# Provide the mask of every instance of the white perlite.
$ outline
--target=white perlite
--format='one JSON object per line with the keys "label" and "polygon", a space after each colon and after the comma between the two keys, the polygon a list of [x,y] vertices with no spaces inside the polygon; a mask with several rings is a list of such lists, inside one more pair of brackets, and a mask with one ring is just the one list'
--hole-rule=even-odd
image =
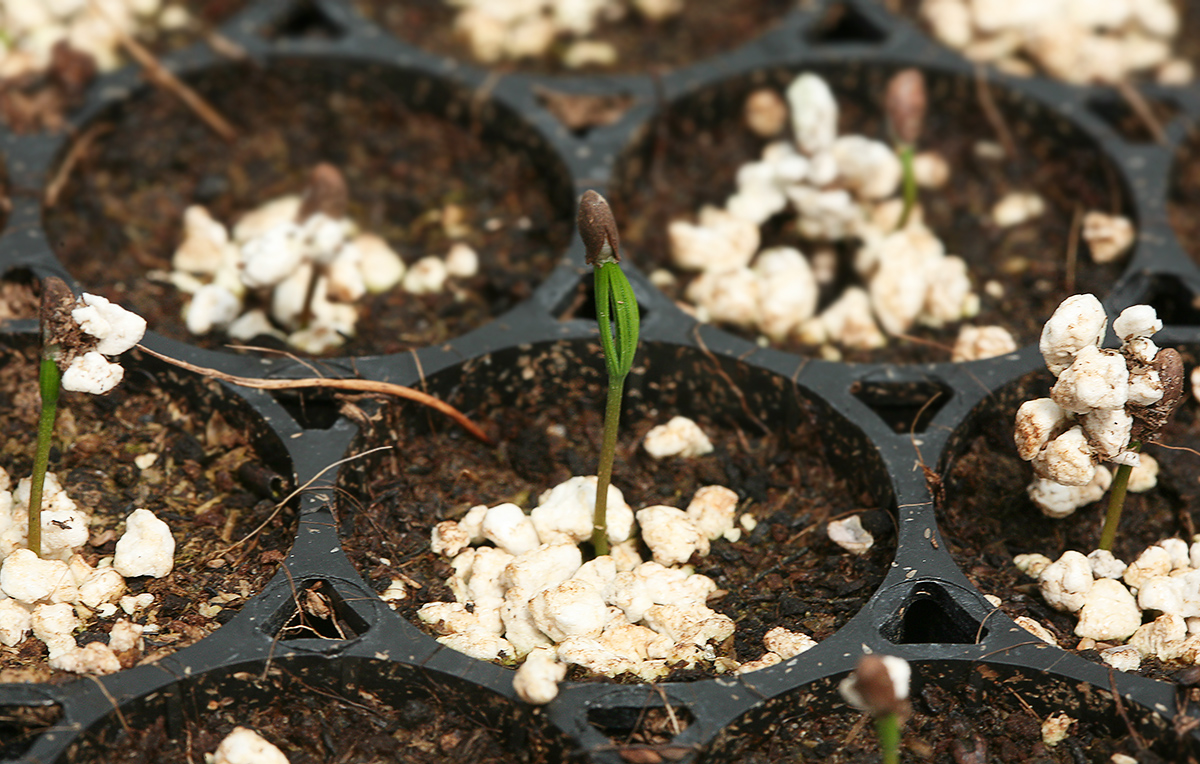
{"label": "white perlite", "polygon": [[237,726],[217,747],[212,759],[213,764],[288,764],[288,759],[278,748],[251,729],[245,727]]}
{"label": "white perlite", "polygon": [[[733,636],[733,620],[707,607],[707,598],[718,591],[714,581],[683,566],[693,554],[707,555],[710,543],[733,532],[738,494],[720,485],[699,488],[686,510],[662,505],[643,508],[635,514],[614,486],[609,489],[610,554],[584,562],[579,544],[590,539],[596,477],[575,477],[541,494],[539,506],[527,517],[517,505],[500,505],[503,533],[490,521],[498,508],[474,507],[462,520],[441,522],[434,528],[430,544],[449,557],[454,573],[447,582],[457,601],[426,603],[417,616],[439,633],[438,642],[478,659],[525,658],[514,678],[514,689],[525,702],[540,704],[552,701],[570,663],[609,677],[627,673],[647,682],[662,679],[676,663],[691,666],[708,659],[721,671],[737,671],[743,664],[715,656],[713,648]],[[744,665],[746,671],[764,667],[799,654],[816,644],[806,635],[780,628],[767,633],[763,657]],[[534,530],[533,547],[519,552],[511,543],[512,529],[527,526]],[[636,549],[637,530],[655,559],[643,562]],[[507,549],[481,545],[487,539]]]}
{"label": "white perlite", "polygon": [[129,614],[152,603],[153,595],[146,593],[133,597],[124,596],[126,588],[124,575],[111,564],[113,558],[102,558],[94,568],[80,552],[88,543],[89,514],[66,494],[54,473],[45,474],[42,515],[44,560],[25,547],[30,487],[30,478],[22,478],[10,493],[11,482],[5,470],[0,469],[0,591],[0,642],[11,647],[19,646],[31,632],[49,647],[49,668],[79,673],[104,674],[120,670],[121,666],[117,653],[141,652],[142,625],[117,620],[110,630],[108,646],[94,641],[83,647],[76,645],[74,633],[86,620],[116,616],[119,601]]}
{"label": "white perlite", "polygon": [[854,554],[864,554],[871,548],[874,542],[873,535],[862,526],[860,516],[856,514],[847,518],[831,521],[827,527],[827,534],[831,541],[846,550]]}
{"label": "white perlite", "polygon": [[137,509],[126,520],[126,531],[116,544],[112,567],[126,577],[149,576],[160,578],[169,574],[173,568],[175,541],[168,525],[147,509]]}
{"label": "white perlite", "polygon": [[[1121,670],[1135,670],[1143,658],[1155,657],[1164,662],[1194,664],[1200,654],[1200,569],[1193,565],[1200,560],[1200,536],[1189,545],[1184,539],[1169,538],[1145,549],[1129,566],[1107,551],[1095,550],[1086,557],[1076,551],[1067,551],[1054,563],[1042,566],[1045,558],[1038,555],[1021,555],[1013,562],[1031,576],[1036,570],[1043,598],[1056,609],[1079,612],[1075,634],[1088,640],[1106,642],[1128,642],[1127,646],[1104,651],[1102,656],[1106,662]],[[1155,620],[1143,624],[1148,615]],[[1036,633],[1027,623],[1021,625]]]}
{"label": "white perlite", "polygon": [[483,0],[463,0],[454,4],[457,9],[453,28],[466,42],[476,60],[484,64],[555,56],[570,69],[590,65],[609,66],[618,60],[618,50],[612,43],[595,37],[606,23],[617,21],[628,15],[636,14],[655,24],[676,16],[684,10],[684,0],[589,0],[573,2],[558,0],[532,0],[514,3],[500,3]]}
{"label": "white perlite", "polygon": [[654,459],[662,459],[674,456],[692,458],[712,452],[713,446],[706,435],[697,423],[687,417],[675,416],[665,424],[653,427],[644,437],[643,446]]}
{"label": "white perlite", "polygon": [[4,79],[44,75],[51,62],[52,51],[58,43],[68,44],[74,51],[89,56],[101,71],[115,70],[122,62],[120,40],[122,36],[137,37],[156,29],[174,29],[191,23],[190,12],[180,4],[165,5],[157,0],[110,0],[94,4],[80,0],[41,0],[35,3],[24,0],[3,0],[0,4],[0,15],[5,31],[5,44],[0,56],[0,77]]}
{"label": "white perlite", "polygon": [[[302,197],[294,195],[271,200],[244,215],[230,231],[201,206],[191,206],[184,213],[184,238],[172,259],[173,271],[159,276],[191,296],[184,315],[189,331],[198,335],[220,330],[246,342],[263,333],[286,340],[294,347],[315,354],[333,350],[355,334],[359,313],[358,302],[367,295],[387,292],[398,286],[413,294],[441,293],[453,279],[473,278],[479,271],[479,255],[461,240],[452,244],[444,258],[432,255],[421,258],[409,269],[397,253],[378,235],[362,232],[350,218],[309,211],[302,220]],[[337,177],[334,168],[322,165],[318,170]]]}
{"label": "white perlite", "polygon": [[1153,364],[1160,351],[1149,338],[1163,327],[1152,306],[1137,305],[1125,309],[1112,326],[1124,343],[1118,351],[1099,348],[1108,321],[1102,306],[1092,294],[1067,297],[1045,325],[1038,345],[1049,370],[1057,377],[1049,397],[1023,402],[1015,418],[1014,437],[1020,458],[1032,463],[1036,476],[1027,489],[1031,499],[1046,515],[1059,518],[1072,514],[1077,508],[1098,500],[1108,488],[1113,477],[1099,462],[1137,465],[1146,462],[1128,488],[1136,493],[1153,488],[1157,480],[1157,463],[1129,448],[1137,407],[1158,403],[1166,389]]}
{"label": "white perlite", "polygon": [[1072,84],[1115,84],[1147,73],[1161,84],[1186,85],[1193,79],[1193,65],[1175,49],[1181,27],[1179,12],[1170,0],[1058,0],[1011,2],[1000,0],[923,0],[918,13],[937,39],[975,61],[991,63],[1005,72],[1026,77],[1039,72]]}
{"label": "white perlite", "polygon": [[140,316],[112,303],[102,296],[83,293],[78,300],[76,308],[72,310],[72,319],[78,324],[81,331],[95,340],[94,348],[78,347],[76,356],[63,371],[61,383],[64,390],[97,394],[103,394],[114,388],[123,379],[124,369],[119,364],[108,360],[107,356],[117,356],[133,348],[143,337],[147,324]]}
{"label": "white perlite", "polygon": [[[737,187],[722,209],[707,205],[699,210],[696,221],[674,220],[668,226],[672,261],[680,270],[700,272],[683,291],[699,320],[730,324],[758,331],[765,342],[799,341],[820,346],[828,358],[840,348],[871,349],[884,346],[889,335],[903,335],[917,325],[938,328],[977,315],[980,303],[962,259],[946,252],[940,240],[925,226],[919,206],[913,210],[905,229],[896,231],[903,205],[899,196],[902,166],[891,144],[860,135],[837,135],[838,103],[827,83],[814,73],[800,73],[785,90],[792,121],[792,139],[778,139],[765,146],[759,159],[743,165],[736,174]],[[829,269],[818,265],[818,252],[803,253],[792,247],[760,248],[760,226],[779,214],[794,214],[798,232],[823,248],[853,246],[856,279],[818,315],[819,283]],[[965,359],[1011,352],[1004,336],[991,331],[965,341],[958,355]],[[748,113],[765,99],[760,89],[747,102]],[[924,165],[936,164],[937,156],[926,155]],[[944,176],[930,182],[945,183]]]}

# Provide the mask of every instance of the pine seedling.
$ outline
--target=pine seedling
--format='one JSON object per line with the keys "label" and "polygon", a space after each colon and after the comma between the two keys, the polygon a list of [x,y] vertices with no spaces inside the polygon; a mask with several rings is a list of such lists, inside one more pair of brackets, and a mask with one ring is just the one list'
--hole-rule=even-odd
{"label": "pine seedling", "polygon": [[78,301],[66,283],[56,277],[48,277],[43,283],[40,311],[41,347],[39,370],[39,388],[42,402],[30,489],[28,512],[28,548],[41,558],[41,507],[60,390],[103,394],[117,385],[123,377],[123,367],[104,358],[124,353],[139,342],[145,330],[144,320],[101,297],[86,294]]}
{"label": "pine seedling", "polygon": [[916,204],[917,192],[914,165],[915,150],[922,131],[927,105],[927,98],[924,77],[918,69],[908,68],[896,73],[888,83],[885,98],[885,111],[889,127],[902,168],[903,207],[896,229],[901,230],[906,227],[912,210]]}
{"label": "pine seedling", "polygon": [[[1145,366],[1155,372],[1163,390],[1162,398],[1155,402],[1145,406],[1130,405],[1129,410],[1133,420],[1127,451],[1137,454],[1144,443],[1158,441],[1162,430],[1184,398],[1184,366],[1180,354],[1174,348],[1165,348],[1158,351]],[[1119,525],[1129,481],[1133,466],[1132,460],[1120,464],[1114,476],[1098,549],[1111,551]]]}
{"label": "pine seedling", "polygon": [[590,189],[584,193],[579,204],[577,220],[581,238],[585,245],[587,263],[594,267],[596,312],[608,377],[608,383],[603,436],[598,468],[592,539],[595,555],[600,556],[608,553],[607,523],[607,498],[614,458],[624,384],[637,349],[640,317],[636,297],[630,283],[620,267],[619,237],[614,218],[608,204],[600,194]]}
{"label": "pine seedling", "polygon": [[[1145,443],[1155,441],[1184,397],[1183,362],[1177,350],[1159,347],[1149,338],[1164,326],[1150,305],[1136,305],[1125,309],[1112,325],[1123,345],[1118,349],[1100,349],[1107,325],[1105,309],[1093,294],[1071,296],[1061,304],[1045,325],[1038,345],[1049,370],[1057,378],[1049,397],[1025,401],[1017,411],[1014,434],[1019,457],[1032,463],[1036,477],[1027,490],[1031,499],[1047,516],[1061,518],[1099,499],[1105,489],[1112,488],[1099,548],[1111,551],[1133,468],[1140,463],[1139,452]],[[1101,461],[1119,465],[1111,479]]]}
{"label": "pine seedling", "polygon": [[839,692],[847,703],[870,714],[875,722],[884,764],[898,764],[902,724],[911,712],[908,700],[911,670],[909,665],[904,659],[894,656],[883,656],[868,654],[861,658],[855,670],[840,683]]}
{"label": "pine seedling", "polygon": [[62,343],[71,330],[70,311],[74,306],[75,298],[69,287],[59,278],[51,277],[44,280],[39,315],[41,339],[39,370],[39,388],[41,403],[34,460],[32,469],[28,510],[28,547],[41,558],[41,508],[45,477],[47,471],[61,383],[61,373],[57,362],[62,354]]}

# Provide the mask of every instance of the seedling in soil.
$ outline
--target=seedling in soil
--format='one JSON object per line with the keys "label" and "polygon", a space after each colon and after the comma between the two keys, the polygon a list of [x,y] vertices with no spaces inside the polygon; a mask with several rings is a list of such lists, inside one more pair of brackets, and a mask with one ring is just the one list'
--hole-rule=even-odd
{"label": "seedling in soil", "polygon": [[44,280],[40,312],[42,348],[39,369],[39,386],[42,403],[30,490],[28,517],[28,547],[41,558],[41,505],[60,390],[103,394],[115,387],[123,377],[123,367],[104,358],[126,352],[140,341],[145,331],[145,322],[142,318],[111,303],[103,297],[85,294],[77,301],[69,287],[59,278],[51,277]]}
{"label": "seedling in soil", "polygon": [[[1112,490],[1099,548],[1111,551],[1131,474],[1142,458],[1139,454],[1143,443],[1155,441],[1183,398],[1183,364],[1177,350],[1158,348],[1149,338],[1163,327],[1152,307],[1141,304],[1125,309],[1112,326],[1124,345],[1118,350],[1100,349],[1108,319],[1102,306],[1093,295],[1076,295],[1063,302],[1045,325],[1039,345],[1049,370],[1058,378],[1049,397],[1024,402],[1016,415],[1015,438],[1019,456],[1032,462],[1037,477],[1027,490],[1032,500],[1050,517],[1066,517],[1079,507],[1098,500],[1111,483]],[[1099,463],[1104,460],[1119,465],[1114,478]]]}
{"label": "seedling in soil", "polygon": [[927,104],[926,89],[923,74],[917,69],[909,68],[899,72],[889,80],[885,98],[885,111],[897,154],[901,162],[903,205],[896,229],[901,230],[906,227],[912,210],[916,204],[917,186],[914,168],[915,149],[922,130]]}
{"label": "seedling in soil", "polygon": [[883,656],[868,654],[861,658],[855,670],[839,684],[839,692],[847,703],[870,714],[875,722],[884,764],[898,764],[902,724],[910,712],[908,699],[911,668],[904,659],[894,656]]}
{"label": "seedling in soil", "polygon": [[[608,555],[607,522],[606,518],[607,498],[615,452],[623,388],[637,349],[640,316],[636,297],[630,283],[620,267],[619,237],[614,218],[607,202],[600,194],[590,190],[583,194],[578,211],[577,220],[581,238],[586,246],[586,261],[594,267],[596,312],[608,376],[608,384],[603,437],[597,475],[596,501],[593,519],[592,542],[596,556]],[[612,323],[615,314],[615,338]]]}

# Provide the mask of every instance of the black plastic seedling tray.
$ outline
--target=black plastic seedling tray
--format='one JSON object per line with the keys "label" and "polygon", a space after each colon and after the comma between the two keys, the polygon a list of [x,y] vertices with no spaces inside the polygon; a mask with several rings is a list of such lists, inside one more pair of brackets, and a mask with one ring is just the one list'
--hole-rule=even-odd
{"label": "black plastic seedling tray", "polygon": [[[1200,755],[1200,733],[1180,721],[1197,714],[1181,685],[1125,674],[1040,642],[987,602],[950,557],[938,526],[933,489],[977,431],[984,412],[1012,405],[1016,380],[1043,367],[1034,343],[1003,357],[962,364],[843,364],[767,349],[714,327],[698,324],[651,284],[636,259],[624,263],[643,307],[641,355],[629,383],[626,409],[659,404],[787,429],[802,419],[814,423],[834,470],[896,518],[895,558],[857,615],[817,647],[780,665],[744,675],[659,684],[567,683],[549,706],[533,708],[516,699],[510,670],[449,651],[389,608],[341,549],[338,514],[354,510],[338,497],[356,467],[328,467],[374,441],[328,397],[227,389],[272,432],[289,486],[306,486],[297,499],[300,523],[283,569],[224,626],[198,643],[153,663],[103,677],[52,684],[0,684],[0,708],[15,720],[32,707],[58,706],[62,713],[50,728],[29,736],[16,721],[6,729],[18,760],[34,762],[105,761],[108,747],[132,731],[161,725],[160,735],[179,736],[228,697],[245,717],[280,700],[297,707],[321,698],[361,702],[366,695],[420,724],[426,705],[454,711],[487,729],[499,746],[544,761],[701,760],[740,761],[750,743],[797,716],[848,713],[833,687],[866,650],[899,655],[914,663],[915,695],[927,684],[982,693],[1018,690],[1042,717],[1056,710],[1100,720],[1119,736],[1132,729],[1163,755]],[[867,88],[901,66],[919,66],[937,80],[973,82],[975,68],[869,1],[844,3],[836,26],[825,24],[832,4],[792,11],[769,32],[741,48],[674,71],[646,75],[554,77],[492,71],[406,46],[335,0],[259,0],[219,30],[260,67],[300,61],[377,76],[412,108],[483,126],[488,139],[521,146],[571,219],[576,195],[591,187],[616,200],[634,179],[660,113],[682,103],[708,120],[735,108],[750,86],[807,69],[843,75]],[[568,368],[597,370],[595,321],[561,317],[592,276],[576,236],[559,263],[525,302],[442,344],[399,354],[300,361],[197,348],[149,330],[144,344],[160,353],[235,375],[280,378],[309,376],[311,362],[326,376],[356,377],[422,387],[479,416],[485,401],[534,406],[516,369],[552,355],[568,359]],[[1200,294],[1200,272],[1169,226],[1165,212],[1173,151],[1200,115],[1200,92],[1151,86],[1146,93],[1176,103],[1179,114],[1165,126],[1171,146],[1126,141],[1103,114],[1111,92],[983,73],[1006,109],[1030,115],[1039,129],[1080,135],[1111,168],[1139,235],[1135,249],[1102,299],[1112,316],[1131,303],[1150,302],[1167,321],[1158,343],[1193,353],[1200,345],[1195,297]],[[98,79],[66,131],[56,135],[0,135],[12,206],[0,244],[0,273],[64,277],[78,290],[87,290],[59,261],[43,225],[43,193],[75,135],[148,87],[131,67]],[[612,124],[573,132],[553,117],[537,94],[545,90],[629,98],[631,106]],[[287,627],[296,616],[296,591],[317,588],[333,603],[341,633],[311,638]],[[690,722],[678,735],[648,752],[621,743],[647,710],[668,707]],[[204,45],[166,55],[162,62],[186,80],[227,63]],[[575,389],[547,362],[539,379],[544,401]],[[5,343],[29,344],[37,328],[29,321],[9,323]]]}

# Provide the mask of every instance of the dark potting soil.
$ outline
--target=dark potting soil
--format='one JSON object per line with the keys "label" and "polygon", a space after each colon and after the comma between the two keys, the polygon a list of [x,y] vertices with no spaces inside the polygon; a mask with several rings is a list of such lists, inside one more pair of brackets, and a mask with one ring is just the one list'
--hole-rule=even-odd
{"label": "dark potting soil", "polygon": [[[1125,213],[1127,205],[1113,169],[1089,140],[1044,110],[1015,101],[1011,92],[991,87],[988,93],[1014,143],[1015,155],[996,159],[980,156],[975,147],[981,142],[1004,143],[981,101],[981,87],[975,81],[926,72],[929,108],[919,149],[939,151],[952,168],[948,185],[941,190],[920,190],[926,225],[945,243],[946,252],[963,258],[982,306],[979,315],[962,323],[1004,326],[1022,346],[1036,341],[1046,320],[1062,300],[1074,293],[1106,294],[1121,272],[1122,264],[1093,264],[1085,244],[1078,247],[1073,261],[1069,254],[1073,219],[1090,210]],[[796,73],[773,70],[757,81],[734,80],[677,103],[647,131],[646,138],[618,163],[618,184],[611,198],[628,259],[647,272],[666,267],[678,278],[668,296],[681,300],[694,275],[675,268],[670,261],[668,224],[675,219],[694,221],[703,204],[722,206],[736,188],[735,177],[741,164],[758,160],[766,141],[754,135],[741,121],[746,95],[763,84],[782,92]],[[829,83],[839,103],[839,134],[855,133],[887,141],[881,102],[889,70],[849,65],[835,69],[814,67]],[[886,347],[875,351],[843,350],[843,359],[853,362],[947,362],[961,323],[937,330],[914,325],[906,338],[890,337]],[[1008,229],[990,223],[992,205],[1013,190],[1037,192],[1047,204],[1043,215]],[[763,224],[761,247],[792,246],[811,256],[816,245],[800,237],[791,207]],[[842,246],[836,280],[822,288],[818,310],[822,310],[850,285],[861,281],[853,271],[853,252]],[[791,340],[779,348],[811,356],[818,349]],[[754,341],[756,332],[723,325],[725,329]]]}
{"label": "dark potting soil", "polygon": [[[405,679],[388,677],[389,665],[375,663],[370,668],[381,676],[362,682],[309,676],[284,660],[271,667],[264,676],[257,670],[237,673],[218,686],[197,693],[199,703],[185,702],[182,729],[177,729],[160,713],[148,713],[144,724],[131,723],[128,732],[115,723],[102,733],[93,733],[67,755],[66,761],[141,764],[204,761],[236,727],[248,727],[280,749],[292,764],[324,764],[329,761],[350,764],[440,764],[447,761],[470,761],[482,764],[513,764],[528,761],[547,747],[535,725],[523,725],[519,739],[508,739],[484,720],[468,716],[488,703],[477,694],[468,700],[445,688],[437,695],[415,687],[410,676],[407,689],[399,689]],[[390,688],[384,686],[385,678],[394,683]]]}
{"label": "dark potting soil", "polygon": [[[50,67],[45,71],[0,80],[0,124],[16,133],[30,133],[39,131],[56,132],[65,128],[68,114],[83,103],[86,89],[98,74],[94,62],[89,57],[61,55],[52,60]],[[213,28],[244,8],[250,0],[181,0],[165,3],[159,13],[174,7],[184,7],[189,13],[189,22],[181,28],[166,30],[148,26],[136,40],[156,56],[184,48],[209,36]],[[125,54],[122,60],[128,64],[131,59]]]}
{"label": "dark potting soil", "polygon": [[37,318],[40,302],[40,286],[28,270],[14,270],[0,277],[0,321]]}
{"label": "dark potting soil", "polygon": [[[1012,561],[1016,554],[1039,553],[1053,560],[1069,549],[1088,554],[1098,544],[1109,495],[1061,520],[1046,517],[1027,497],[1026,488],[1033,476],[1032,467],[1017,456],[1012,434],[1015,412],[1022,401],[1048,395],[1052,380],[1048,372],[1028,375],[1001,395],[995,404],[975,420],[961,456],[955,460],[940,489],[943,497],[938,503],[939,528],[956,563],[982,592],[1001,597],[1003,610],[1011,616],[1027,615],[1047,626],[1064,649],[1075,649],[1080,640],[1074,634],[1077,617],[1049,608],[1040,595],[1036,581],[1019,572]],[[1118,559],[1132,563],[1145,548],[1165,538],[1180,537],[1190,544],[1200,522],[1200,418],[1197,402],[1190,395],[1164,430],[1160,444],[1147,444],[1143,449],[1160,463],[1157,487],[1142,494],[1128,494],[1113,552]],[[1158,679],[1171,679],[1180,666],[1163,666],[1155,659],[1145,659],[1138,673]],[[1099,653],[1084,650],[1082,654],[1098,661]],[[1185,354],[1190,369],[1195,359]]]}
{"label": "dark potting soil", "polygon": [[[362,229],[382,235],[409,264],[426,255],[445,255],[453,241],[464,240],[480,254],[480,274],[468,279],[451,279],[441,294],[416,296],[399,289],[360,300],[357,335],[332,354],[373,355],[436,344],[476,327],[528,297],[565,250],[571,220],[570,191],[557,187],[552,169],[513,138],[498,137],[510,124],[485,106],[479,112],[437,83],[408,72],[383,72],[342,66],[335,62],[294,60],[263,68],[232,65],[208,71],[190,83],[236,126],[240,136],[230,144],[221,140],[175,98],[156,91],[143,92],[88,129],[98,130],[45,219],[49,238],[68,269],[83,285],[143,315],[153,331],[212,349],[230,343],[224,334],[190,337],[181,317],[185,297],[172,285],[147,278],[149,271],[170,269],[171,257],[181,240],[183,211],[190,204],[202,204],[225,225],[273,198],[303,192],[311,169],[322,160],[334,163],[346,178],[350,194],[350,216]],[[463,232],[451,238],[444,227],[453,217]],[[463,116],[463,123],[437,115],[440,108]]]}
{"label": "dark potting soil", "polygon": [[[544,73],[646,73],[681,67],[715,55],[731,51],[766,32],[783,18],[796,4],[790,0],[748,0],[733,6],[721,0],[689,0],[678,15],[659,23],[651,22],[631,8],[621,20],[599,23],[596,32],[586,39],[607,42],[617,49],[616,63],[610,67],[591,66],[569,70],[563,62],[568,40],[565,36],[542,57],[514,62],[502,61],[488,66],[500,70],[511,69]],[[362,14],[401,39],[438,55],[473,61],[472,49],[455,30],[456,9],[442,0],[418,0],[414,2],[396,3],[385,0],[355,0],[354,5]]]}
{"label": "dark potting soil", "polygon": [[[242,481],[249,468],[269,469],[251,441],[254,424],[241,407],[229,406],[216,383],[187,385],[186,395],[168,393],[162,384],[173,378],[171,371],[148,365],[133,367],[127,363],[125,380],[104,397],[64,392],[60,400],[50,466],[69,496],[91,516],[89,542],[80,553],[92,565],[113,553],[128,514],[143,507],[171,526],[176,542],[174,571],[162,579],[143,577],[127,579],[128,594],[153,593],[154,603],[130,617],[120,611],[111,618],[88,620],[77,642],[106,641],[109,629],[120,617],[159,627],[156,633],[146,633],[144,654],[122,656],[124,667],[150,661],[196,642],[229,620],[270,578],[292,542],[295,513],[286,507],[271,519],[276,504]],[[0,462],[14,483],[30,474],[40,408],[35,353],[27,344],[0,339]],[[76,675],[48,668],[46,645],[31,635],[16,647],[0,646],[0,681],[65,681]],[[137,455],[159,454],[155,463],[142,470],[134,462]],[[242,543],[234,544],[265,522],[265,527]]]}
{"label": "dark potting soil", "polygon": [[[1109,762],[1113,753],[1136,755],[1139,762],[1162,764],[1169,761],[1183,764],[1198,761],[1189,751],[1176,749],[1170,733],[1149,740],[1154,750],[1146,750],[1129,734],[1127,725],[1105,691],[1081,692],[1073,683],[1040,675],[1031,678],[1006,676],[983,663],[947,678],[926,675],[950,664],[913,663],[912,715],[902,727],[901,761],[946,764],[1074,764],[1081,762]],[[783,719],[758,736],[747,736],[744,741],[727,731],[730,741],[723,751],[723,760],[755,764],[782,762],[820,762],[824,764],[872,764],[881,760],[878,739],[870,717],[840,702],[835,685],[824,680],[805,691],[772,703]],[[1067,738],[1052,746],[1043,741],[1041,725],[1047,717],[1064,712],[1074,720]],[[1125,711],[1136,720],[1138,711]]]}
{"label": "dark potting soil", "polygon": [[[738,412],[708,407],[711,416],[675,406],[668,397],[638,404],[640,392],[626,398],[632,409],[623,414],[612,480],[634,510],[660,503],[685,509],[697,488],[713,484],[728,486],[740,495],[739,514],[750,513],[759,525],[736,542],[718,539],[707,557],[692,556],[695,571],[711,577],[723,594],[711,598],[708,605],[738,623],[733,643],[718,647],[718,654],[745,662],[763,656],[762,636],[778,625],[824,640],[856,614],[882,581],[895,544],[892,517],[862,493],[855,491],[825,462],[823,444],[805,415],[795,424],[781,425],[782,413],[769,421],[780,430],[771,432],[737,422]],[[595,474],[601,436],[604,385],[601,373],[589,366],[565,364],[555,345],[517,361],[510,375],[530,392],[517,407],[499,391],[486,392],[480,404],[465,409],[498,445],[489,448],[434,416],[408,406],[388,406],[356,450],[387,444],[393,449],[353,463],[351,476],[341,482],[348,498],[339,504],[338,519],[346,554],[380,592],[396,577],[408,582],[408,597],[398,602],[398,611],[417,624],[416,611],[427,602],[455,600],[445,582],[452,568],[430,550],[430,531],[438,521],[460,518],[473,505],[511,502],[528,509],[537,505],[538,495],[575,475]],[[694,459],[671,458],[656,462],[639,447],[646,432],[679,412],[695,418],[714,444],[714,453]],[[826,522],[858,511],[878,541],[866,555],[853,556],[827,540]],[[646,396],[672,395],[670,388],[683,386],[668,379],[646,385]],[[698,384],[713,394],[724,383],[698,374]],[[711,669],[677,672],[674,679],[711,675]],[[513,383],[506,371],[494,384]],[[642,559],[652,558],[643,546]]]}

